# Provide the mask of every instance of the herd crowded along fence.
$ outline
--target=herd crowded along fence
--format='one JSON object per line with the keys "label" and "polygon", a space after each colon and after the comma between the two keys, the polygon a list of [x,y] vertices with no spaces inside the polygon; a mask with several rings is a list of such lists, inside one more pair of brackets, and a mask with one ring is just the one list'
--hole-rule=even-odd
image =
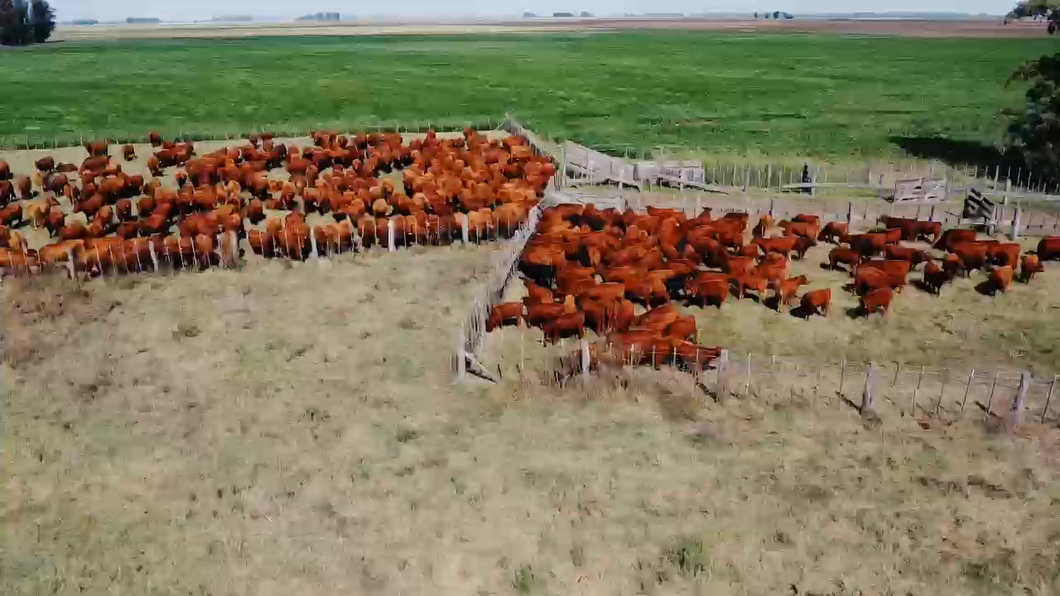
{"label": "herd crowded along fence", "polygon": [[[246,254],[254,253],[247,238],[241,238],[234,232],[218,234],[213,251],[201,251],[194,241],[174,251],[167,243],[144,241],[141,249],[127,253],[126,243],[116,244],[108,256],[102,258],[98,248],[85,250],[83,264],[88,270],[80,273],[91,273],[105,278],[136,273],[198,271],[212,267],[237,268],[247,262]],[[349,243],[327,240],[324,244],[318,243],[316,234],[310,233],[304,238],[287,236],[286,228],[265,247],[271,256],[257,255],[253,258],[305,261],[325,258],[330,259],[343,254],[365,254],[372,246],[366,246],[356,229],[352,229]],[[431,234],[400,233],[395,229],[393,218],[387,220],[387,237],[378,239],[375,245],[388,253],[415,246],[436,247],[456,243],[441,243],[438,238],[451,236],[454,230],[442,228]],[[15,277],[27,277],[59,271],[80,282],[81,276],[75,270],[75,256],[68,250],[65,260],[47,264],[36,251],[34,257],[20,255],[20,260],[13,259],[9,271]],[[497,228],[485,228],[486,234],[477,234],[469,230],[466,214],[457,214],[460,239],[465,245],[504,240]],[[304,246],[304,250],[294,253],[288,249],[293,239],[293,245]],[[524,221],[518,231],[526,229],[530,222]],[[536,207],[530,214],[536,217],[540,210]],[[1,280],[7,269],[0,269]],[[493,256],[495,261],[500,257],[499,253]],[[505,229],[513,228],[510,221]]]}
{"label": "herd crowded along fence", "polygon": [[650,206],[682,209],[692,217],[706,207],[710,207],[714,213],[745,212],[753,216],[770,213],[777,219],[789,218],[800,213],[821,216],[822,221],[844,221],[855,227],[874,227],[881,216],[889,216],[942,222],[944,227],[986,226],[996,233],[1003,233],[1015,238],[1025,234],[1040,236],[1060,234],[1060,212],[1043,211],[1021,205],[997,205],[993,222],[965,219],[962,215],[963,203],[959,201],[928,203],[892,203],[868,200],[848,200],[803,196],[785,196],[769,199],[750,197],[746,195],[725,195],[701,192],[641,192],[613,189],[608,194],[614,197],[621,197],[622,203],[635,211],[644,212]]}

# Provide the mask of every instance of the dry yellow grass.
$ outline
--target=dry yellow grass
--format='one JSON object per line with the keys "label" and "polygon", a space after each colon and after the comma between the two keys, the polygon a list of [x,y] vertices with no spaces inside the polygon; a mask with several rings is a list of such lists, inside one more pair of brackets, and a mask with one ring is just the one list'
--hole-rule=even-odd
{"label": "dry yellow grass", "polygon": [[538,385],[450,386],[449,353],[468,298],[488,263],[488,248],[457,247],[294,264],[251,262],[246,269],[92,282],[80,292],[58,278],[4,284],[0,330],[4,476],[0,500],[4,594],[74,593],[331,594],[671,594],[1055,594],[1060,588],[1060,497],[1055,430],[1025,426],[1021,436],[988,433],[973,423],[924,429],[900,417],[867,426],[853,410],[754,400],[714,403],[688,387],[688,377],[638,371],[622,387],[607,378],[558,391]]}

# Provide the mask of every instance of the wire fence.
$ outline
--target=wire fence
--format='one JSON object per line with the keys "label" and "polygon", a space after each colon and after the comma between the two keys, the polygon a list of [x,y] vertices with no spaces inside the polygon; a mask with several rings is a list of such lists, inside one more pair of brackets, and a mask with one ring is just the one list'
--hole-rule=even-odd
{"label": "wire fence", "polygon": [[935,418],[948,422],[976,417],[1060,425],[1060,409],[1057,405],[1060,375],[996,369],[927,366],[898,362],[835,361],[726,350],[702,346],[689,351],[617,348],[605,339],[569,338],[548,346],[533,337],[537,334],[527,329],[507,330],[484,358],[499,379],[535,376],[540,384],[559,388],[578,381],[586,382],[642,367],[687,373],[693,387],[717,399],[734,398],[774,402],[793,402],[822,407],[849,407],[862,411],[874,410],[919,418]]}

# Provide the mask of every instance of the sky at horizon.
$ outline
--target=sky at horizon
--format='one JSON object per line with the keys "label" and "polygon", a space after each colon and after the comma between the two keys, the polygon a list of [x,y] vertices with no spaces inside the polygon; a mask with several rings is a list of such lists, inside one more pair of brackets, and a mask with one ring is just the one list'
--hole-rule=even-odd
{"label": "sky at horizon", "polygon": [[303,14],[327,11],[338,12],[347,17],[392,17],[455,18],[517,16],[526,11],[544,15],[558,11],[579,12],[586,11],[599,15],[618,15],[626,13],[704,13],[713,12],[750,14],[756,11],[784,10],[793,14],[873,12],[947,12],[1005,14],[1015,3],[1003,0],[895,0],[886,4],[861,0],[842,2],[835,0],[804,0],[798,3],[792,3],[758,0],[720,0],[704,3],[687,0],[530,0],[469,0],[453,3],[443,3],[427,0],[405,0],[392,4],[372,4],[331,0],[317,0],[301,3],[281,2],[277,0],[184,0],[180,2],[169,0],[49,0],[61,22],[78,19],[123,20],[127,17],[148,17],[171,21],[206,20],[218,16],[248,15],[267,17],[292,18]]}

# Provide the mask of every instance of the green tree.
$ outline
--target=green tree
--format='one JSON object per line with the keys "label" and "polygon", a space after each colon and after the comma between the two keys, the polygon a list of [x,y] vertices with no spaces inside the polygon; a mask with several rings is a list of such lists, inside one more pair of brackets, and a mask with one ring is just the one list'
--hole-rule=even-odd
{"label": "green tree", "polygon": [[31,0],[31,12],[29,22],[31,29],[31,35],[33,43],[42,43],[50,37],[55,27],[55,13],[46,0]]}
{"label": "green tree", "polygon": [[1026,94],[1026,105],[1024,111],[1013,119],[1008,128],[1010,146],[1021,154],[1032,171],[1056,179],[1060,173],[1060,54],[1054,54],[1026,63],[1014,72],[1010,80],[1021,80],[1031,82]]}
{"label": "green tree", "polygon": [[1022,0],[1006,15],[1005,24],[1011,19],[1031,18],[1035,20],[1044,20],[1047,24],[1049,34],[1055,33],[1060,24],[1060,5],[1055,4],[1052,0]]}
{"label": "green tree", "polygon": [[32,42],[28,24],[28,7],[25,0],[0,0],[0,45],[25,45]]}

